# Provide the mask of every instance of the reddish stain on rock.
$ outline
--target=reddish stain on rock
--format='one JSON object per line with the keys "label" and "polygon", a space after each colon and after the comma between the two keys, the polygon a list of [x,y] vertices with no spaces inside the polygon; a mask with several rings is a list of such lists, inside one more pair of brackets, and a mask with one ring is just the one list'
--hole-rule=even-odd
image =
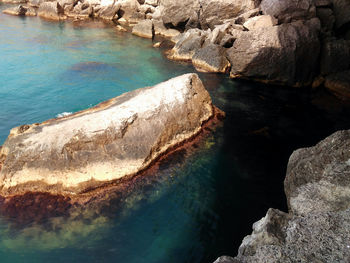
{"label": "reddish stain on rock", "polygon": [[34,192],[30,192],[23,195],[19,195],[5,198],[0,196],[0,212],[3,217],[10,219],[15,219],[16,222],[22,224],[26,224],[34,222],[42,222],[51,217],[59,216],[63,216],[67,214],[68,210],[71,206],[70,198],[59,195],[53,195],[46,193]]}

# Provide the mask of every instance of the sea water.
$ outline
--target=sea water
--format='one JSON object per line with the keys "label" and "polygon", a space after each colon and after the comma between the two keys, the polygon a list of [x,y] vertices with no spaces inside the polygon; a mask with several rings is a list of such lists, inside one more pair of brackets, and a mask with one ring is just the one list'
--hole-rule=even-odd
{"label": "sea water", "polygon": [[[311,146],[335,130],[350,127],[348,109],[326,92],[316,93],[307,89],[297,89],[255,84],[251,82],[230,80],[227,76],[214,74],[199,74],[215,104],[227,113],[225,121],[197,144],[195,150],[188,154],[185,150],[172,155],[162,163],[158,172],[149,178],[142,178],[120,198],[112,198],[99,212],[78,210],[68,216],[49,218],[45,221],[18,224],[18,218],[0,214],[0,262],[109,262],[148,263],[213,262],[216,257],[224,254],[234,256],[244,236],[251,233],[251,225],[265,215],[269,206],[286,211],[286,202],[283,192],[283,182],[289,155],[298,147]],[[152,48],[152,41],[135,37],[128,33],[120,33],[113,27],[98,23],[51,22],[34,18],[11,17],[0,13],[0,145],[4,142],[11,128],[69,114],[95,105],[107,99],[135,89],[155,84],[178,75],[195,71],[191,65],[166,60],[161,50]]]}

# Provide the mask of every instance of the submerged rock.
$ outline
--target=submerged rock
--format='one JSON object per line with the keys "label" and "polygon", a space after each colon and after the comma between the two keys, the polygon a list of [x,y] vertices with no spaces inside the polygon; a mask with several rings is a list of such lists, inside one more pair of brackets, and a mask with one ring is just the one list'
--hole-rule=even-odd
{"label": "submerged rock", "polygon": [[49,120],[39,124],[25,125],[12,129],[0,152],[0,195],[5,196],[23,194],[27,192],[48,192],[52,194],[74,195],[85,192],[119,179],[135,175],[147,168],[158,158],[173,148],[183,143],[199,133],[202,129],[202,125],[213,117],[215,111],[209,94],[196,74],[187,74],[154,86],[133,91],[104,102],[92,108],[61,118]]}

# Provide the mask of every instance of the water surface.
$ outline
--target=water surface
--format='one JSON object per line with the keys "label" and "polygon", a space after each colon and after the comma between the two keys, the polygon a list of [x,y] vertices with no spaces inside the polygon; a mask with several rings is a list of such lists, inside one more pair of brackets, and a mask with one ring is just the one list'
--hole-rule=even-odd
{"label": "water surface", "polygon": [[[286,211],[283,183],[288,158],[292,151],[299,147],[311,146],[334,131],[343,128],[350,128],[349,110],[326,92],[254,84],[250,82],[229,80],[226,76],[213,74],[200,74],[216,105],[228,113],[225,121],[190,151],[180,151],[162,163],[158,172],[147,177],[138,179],[123,196],[113,194],[99,210],[76,210],[68,215],[51,218],[44,221],[19,224],[17,218],[0,217],[0,257],[2,263],[13,262],[126,262],[130,263],[153,262],[211,262],[221,254],[235,255],[242,238],[251,232],[252,223],[264,216],[269,207],[279,208]],[[152,42],[124,33],[118,33],[114,28],[95,23],[84,26],[70,22],[55,23],[33,18],[20,18],[0,14],[0,145],[4,142],[11,128],[22,124],[38,122],[63,114],[78,111],[92,106],[102,101],[134,89],[155,84],[181,74],[195,71],[190,65],[167,61],[159,50],[152,48]]]}

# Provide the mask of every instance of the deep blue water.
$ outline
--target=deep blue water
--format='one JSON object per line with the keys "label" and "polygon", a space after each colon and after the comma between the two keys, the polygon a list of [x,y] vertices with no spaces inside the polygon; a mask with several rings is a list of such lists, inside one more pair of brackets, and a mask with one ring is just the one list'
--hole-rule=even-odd
{"label": "deep blue water", "polygon": [[[350,128],[349,110],[347,106],[338,101],[325,91],[315,91],[307,89],[296,89],[254,84],[250,82],[229,80],[226,76],[213,74],[199,74],[216,104],[228,114],[224,123],[204,139],[190,152],[180,151],[162,163],[158,173],[141,179],[121,198],[111,197],[107,203],[97,210],[86,209],[73,211],[69,216],[50,218],[46,222],[34,223],[18,226],[16,218],[9,219],[6,215],[0,216],[0,262],[126,262],[130,263],[153,262],[211,262],[222,254],[235,255],[242,238],[251,232],[251,224],[264,216],[269,206],[286,210],[286,202],[283,193],[283,181],[289,156],[295,148],[312,145],[337,129]],[[98,23],[81,24],[48,22],[35,18],[20,18],[0,14],[0,145],[4,142],[11,128],[26,123],[40,122],[66,112],[75,112],[134,89],[155,84],[181,74],[195,71],[190,65],[167,61],[159,50],[152,48],[152,42],[124,33],[118,33],[114,28]]]}

